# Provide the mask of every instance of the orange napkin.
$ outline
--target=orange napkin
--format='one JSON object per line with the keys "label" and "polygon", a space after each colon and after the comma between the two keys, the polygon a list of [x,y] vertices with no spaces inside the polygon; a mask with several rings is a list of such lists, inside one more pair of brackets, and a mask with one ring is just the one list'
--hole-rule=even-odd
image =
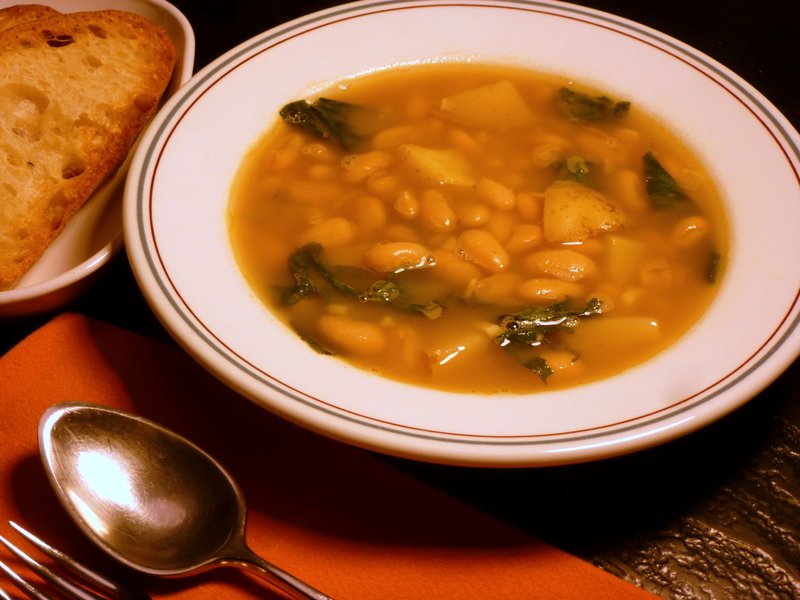
{"label": "orange napkin", "polygon": [[[401,472],[370,453],[313,434],[278,419],[226,389],[180,351],[172,346],[69,312],[51,321],[0,359],[0,518],[14,519],[79,558],[124,577],[133,577],[95,549],[69,521],[48,484],[37,451],[37,424],[42,411],[51,403],[78,399],[122,408],[166,425],[203,447],[230,469],[245,491],[249,505],[248,540],[253,550],[339,600],[354,599],[583,599],[644,600],[653,596],[577,558],[548,545]],[[225,599],[278,597],[261,580],[232,569],[217,569],[192,578],[140,581],[157,598]],[[27,549],[31,548],[14,532],[0,522],[0,533]],[[0,559],[13,563],[4,548]]]}

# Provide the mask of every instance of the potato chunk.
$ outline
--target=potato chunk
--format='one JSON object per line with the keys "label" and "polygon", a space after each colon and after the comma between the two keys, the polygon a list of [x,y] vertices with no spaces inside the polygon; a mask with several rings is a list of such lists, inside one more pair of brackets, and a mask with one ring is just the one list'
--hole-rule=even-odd
{"label": "potato chunk", "polygon": [[613,205],[599,192],[583,185],[567,181],[556,181],[545,190],[543,208],[543,228],[544,236],[547,241],[560,243],[571,242],[578,242],[599,234],[619,231],[625,224],[625,214]]}
{"label": "potato chunk", "polygon": [[600,318],[583,320],[570,337],[569,342],[570,348],[582,356],[588,357],[607,356],[618,353],[634,351],[638,348],[644,348],[655,344],[661,334],[660,326],[657,319],[643,316],[626,316],[622,317],[604,316]]}
{"label": "potato chunk", "polygon": [[634,281],[638,276],[645,259],[648,255],[648,247],[642,242],[633,240],[620,236],[614,235],[607,238],[607,248],[606,257],[607,271],[613,280],[626,285]]}
{"label": "potato chunk", "polygon": [[456,151],[443,149],[437,149],[408,144],[403,144],[398,149],[400,157],[407,167],[432,184],[437,184],[471,186],[476,184],[476,179],[469,165],[464,157]]}
{"label": "potato chunk", "polygon": [[524,99],[517,89],[511,82],[505,80],[471,89],[443,98],[440,104],[440,110],[451,119],[460,124],[481,129],[498,130],[525,127],[530,126],[534,121],[534,116]]}

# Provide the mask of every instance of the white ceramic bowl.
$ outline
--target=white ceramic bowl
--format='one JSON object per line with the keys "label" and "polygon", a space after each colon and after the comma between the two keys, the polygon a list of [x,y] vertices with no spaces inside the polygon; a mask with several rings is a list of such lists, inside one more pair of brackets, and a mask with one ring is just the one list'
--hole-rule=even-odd
{"label": "white ceramic bowl", "polygon": [[[340,440],[390,454],[443,463],[492,466],[538,466],[593,460],[645,448],[696,430],[740,406],[770,383],[800,353],[800,237],[796,233],[800,220],[800,136],[763,96],[729,70],[695,50],[652,29],[595,10],[554,2],[497,1],[472,3],[394,1],[348,4],[296,20],[266,32],[230,51],[195,76],[163,109],[135,155],[125,193],[125,239],[134,270],[148,300],[167,328],[191,355],[226,384],[263,407],[305,427]],[[388,66],[434,60],[496,61],[569,74],[612,95],[629,99],[676,129],[710,169],[726,200],[731,229],[730,263],[717,297],[703,319],[673,347],[641,366],[605,380],[563,391],[503,396],[460,395],[422,389],[376,377],[313,352],[266,309],[243,280],[229,247],[226,214],[232,181],[244,154],[274,120],[282,103],[313,93],[339,80]]]}
{"label": "white ceramic bowl", "polygon": [[[7,319],[44,312],[63,306],[83,292],[93,281],[96,275],[123,246],[122,225],[122,191],[130,160],[126,160],[109,181],[96,191],[37,262],[23,277],[13,289],[0,291],[0,319]],[[113,9],[130,11],[144,16],[164,27],[176,45],[177,57],[176,68],[166,96],[172,95],[192,75],[195,50],[194,32],[185,16],[165,0],[0,0],[0,8],[18,4],[47,4],[64,13],[95,10]]]}

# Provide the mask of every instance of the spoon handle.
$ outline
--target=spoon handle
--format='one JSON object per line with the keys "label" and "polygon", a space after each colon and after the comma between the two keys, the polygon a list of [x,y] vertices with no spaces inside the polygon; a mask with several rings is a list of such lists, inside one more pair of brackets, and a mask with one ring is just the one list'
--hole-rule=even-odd
{"label": "spoon handle", "polygon": [[333,600],[332,598],[289,573],[262,558],[245,546],[237,551],[235,556],[221,562],[226,565],[241,568],[259,576],[286,594],[294,600]]}

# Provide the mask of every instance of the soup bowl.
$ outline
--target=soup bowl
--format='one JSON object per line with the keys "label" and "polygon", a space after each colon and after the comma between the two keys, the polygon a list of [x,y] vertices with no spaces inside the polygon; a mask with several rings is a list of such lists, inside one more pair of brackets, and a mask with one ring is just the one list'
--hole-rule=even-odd
{"label": "soup bowl", "polygon": [[[198,72],[161,110],[134,155],[125,189],[123,233],[135,275],[151,307],[182,347],[221,381],[270,412],[324,435],[372,450],[413,459],[452,464],[501,467],[554,465],[594,460],[640,450],[692,432],[735,410],[774,380],[800,354],[800,237],[794,233],[800,221],[800,136],[770,102],[737,75],[691,47],[651,29],[599,11],[550,1],[418,2],[400,1],[350,3],[291,21],[239,45]],[[448,61],[496,63],[561,74],[631,101],[671,128],[705,164],[725,201],[730,243],[727,265],[717,295],[701,319],[673,345],[648,361],[612,377],[565,389],[527,394],[463,394],[434,390],[390,380],[313,351],[267,307],[248,284],[238,266],[230,243],[227,216],[233,181],[245,155],[276,120],[279,109],[290,100],[306,97],[352,77],[398,66]]]}

